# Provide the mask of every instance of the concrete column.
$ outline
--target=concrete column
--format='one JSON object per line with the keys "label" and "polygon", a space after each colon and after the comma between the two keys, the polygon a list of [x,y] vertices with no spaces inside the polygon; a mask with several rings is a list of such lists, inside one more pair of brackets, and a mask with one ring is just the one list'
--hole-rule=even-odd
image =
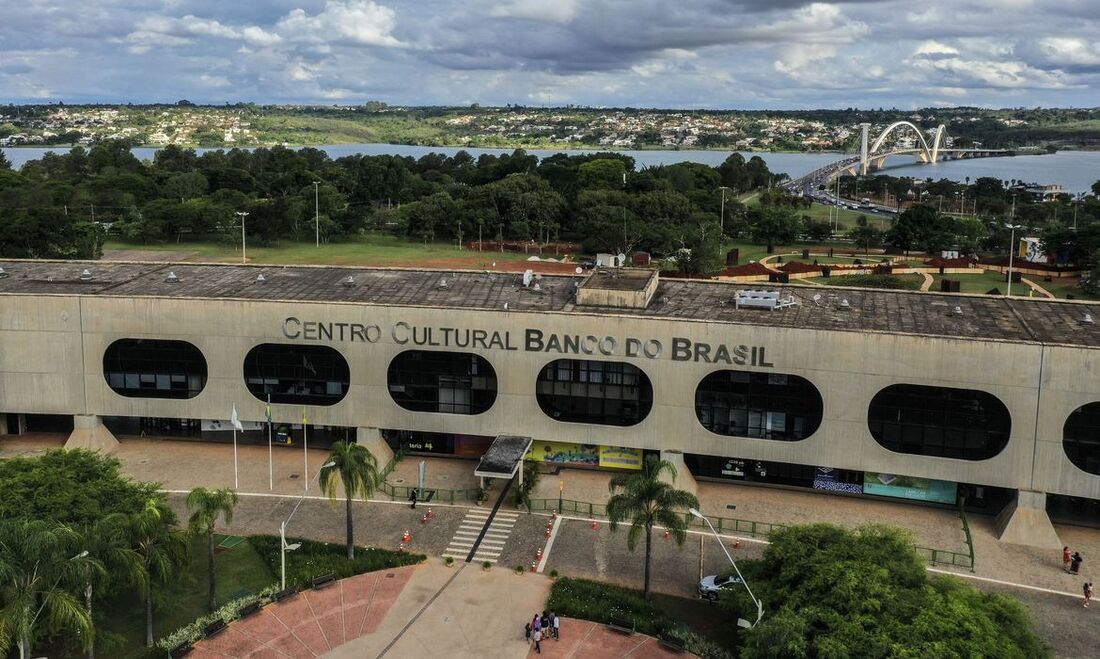
{"label": "concrete column", "polygon": [[[693,475],[686,465],[683,458],[683,452],[676,450],[663,450],[659,453],[661,459],[670,463],[675,467],[677,473],[677,477],[675,481],[668,480],[675,488],[689,492],[694,495],[698,496],[698,487]],[[662,480],[666,480],[667,476],[662,473]]]}
{"label": "concrete column", "polygon": [[81,448],[96,451],[102,451],[106,453],[111,453],[117,448],[118,442],[114,435],[104,426],[100,417],[95,415],[74,415],[74,429],[67,440],[64,448],[69,449]]}
{"label": "concrete column", "polygon": [[357,427],[356,443],[366,447],[374,456],[380,470],[388,465],[394,458],[394,453],[382,436],[379,428]]}
{"label": "concrete column", "polygon": [[0,413],[0,435],[8,435],[7,420],[7,414],[3,413]]}
{"label": "concrete column", "polygon": [[1005,543],[1060,550],[1063,546],[1046,512],[1046,493],[1020,489],[1015,499],[1006,505],[996,518],[995,523],[998,540]]}

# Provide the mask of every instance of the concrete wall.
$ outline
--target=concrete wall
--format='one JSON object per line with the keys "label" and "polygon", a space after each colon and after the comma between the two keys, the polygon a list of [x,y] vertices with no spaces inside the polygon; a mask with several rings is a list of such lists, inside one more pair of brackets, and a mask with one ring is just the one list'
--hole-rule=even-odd
{"label": "concrete wall", "polygon": [[[0,412],[211,418],[227,419],[235,403],[243,420],[262,420],[264,403],[248,393],[243,380],[243,356],[258,343],[321,343],[337,348],[350,363],[352,386],[346,398],[332,407],[310,407],[308,417],[316,424],[493,435],[519,434],[541,439],[597,443],[884,472],[1100,498],[1100,478],[1074,468],[1061,450],[1061,430],[1067,414],[1085,402],[1100,399],[1095,351],[992,341],[972,341],[883,334],[821,331],[631,317],[605,312],[590,315],[456,310],[341,304],[156,299],[3,296],[0,300]],[[1001,399],[1013,415],[1010,445],[999,456],[978,462],[896,454],[879,446],[867,432],[867,405],[877,391],[896,382],[985,390]],[[623,428],[556,422],[542,413],[534,394],[537,372],[553,359],[585,356],[524,350],[524,331],[531,328],[551,333],[615,337],[615,354],[590,358],[635,363],[649,376],[654,388],[654,410],[635,427]],[[392,328],[400,322],[419,327],[453,327],[508,332],[511,348],[451,349],[479,353],[494,365],[498,378],[498,398],[491,410],[476,416],[408,412],[391,401],[386,384],[387,365],[398,352],[419,346],[396,344]],[[818,432],[800,443],[718,436],[701,428],[694,411],[695,386],[708,373],[725,368],[796,374],[816,384],[824,401],[825,418]],[[102,355],[109,343],[121,338],[185,339],[206,355],[210,379],[201,395],[186,401],[124,398],[108,388],[102,374]],[[712,344],[761,346],[771,366],[732,366],[671,359],[673,337]],[[376,343],[290,340],[283,335],[284,320],[292,315],[300,320],[378,325],[380,337]],[[661,341],[662,351],[656,358],[622,356],[627,338]],[[272,405],[274,420],[293,424],[301,419],[302,405]]]}

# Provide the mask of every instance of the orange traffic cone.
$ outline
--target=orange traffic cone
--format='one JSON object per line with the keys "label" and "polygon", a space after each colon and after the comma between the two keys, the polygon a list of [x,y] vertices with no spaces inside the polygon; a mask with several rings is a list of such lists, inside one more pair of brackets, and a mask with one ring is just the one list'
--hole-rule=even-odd
{"label": "orange traffic cone", "polygon": [[541,560],[543,551],[542,552],[542,548],[538,548],[536,554],[535,558],[537,562],[538,561]]}
{"label": "orange traffic cone", "polygon": [[598,530],[600,527],[599,523],[596,521],[592,521],[591,528],[594,530]]}
{"label": "orange traffic cone", "polygon": [[405,544],[409,543],[411,540],[411,535],[409,531],[405,530],[403,535],[402,538],[402,543]]}
{"label": "orange traffic cone", "polygon": [[735,540],[734,546],[733,544],[734,549],[739,549],[741,546],[741,542],[738,538],[738,540]]}

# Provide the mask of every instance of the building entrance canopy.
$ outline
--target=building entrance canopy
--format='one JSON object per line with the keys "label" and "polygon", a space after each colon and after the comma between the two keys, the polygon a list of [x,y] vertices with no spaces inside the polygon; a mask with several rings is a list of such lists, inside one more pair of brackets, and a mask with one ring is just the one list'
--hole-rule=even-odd
{"label": "building entrance canopy", "polygon": [[493,441],[490,447],[481,458],[475,472],[475,476],[482,478],[500,478],[509,479],[515,477],[526,453],[530,450],[532,443],[532,438],[509,435],[499,435]]}

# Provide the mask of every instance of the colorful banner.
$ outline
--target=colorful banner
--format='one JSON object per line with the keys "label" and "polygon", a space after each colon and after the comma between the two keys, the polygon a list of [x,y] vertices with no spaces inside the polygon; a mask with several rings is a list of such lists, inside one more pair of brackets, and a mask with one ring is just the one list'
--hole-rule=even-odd
{"label": "colorful banner", "polygon": [[553,464],[599,466],[599,447],[595,445],[560,442],[544,441],[535,440],[525,459]]}
{"label": "colorful banner", "polygon": [[638,470],[642,468],[643,453],[642,449],[608,446],[599,446],[599,467]]}
{"label": "colorful banner", "polygon": [[532,447],[525,459],[552,464],[639,470],[642,465],[643,453],[641,449],[563,442],[541,441],[537,440],[532,443]]}
{"label": "colorful banner", "polygon": [[865,472],[863,491],[866,494],[908,499],[954,504],[956,500],[957,490],[957,483],[923,478],[872,472]]}

